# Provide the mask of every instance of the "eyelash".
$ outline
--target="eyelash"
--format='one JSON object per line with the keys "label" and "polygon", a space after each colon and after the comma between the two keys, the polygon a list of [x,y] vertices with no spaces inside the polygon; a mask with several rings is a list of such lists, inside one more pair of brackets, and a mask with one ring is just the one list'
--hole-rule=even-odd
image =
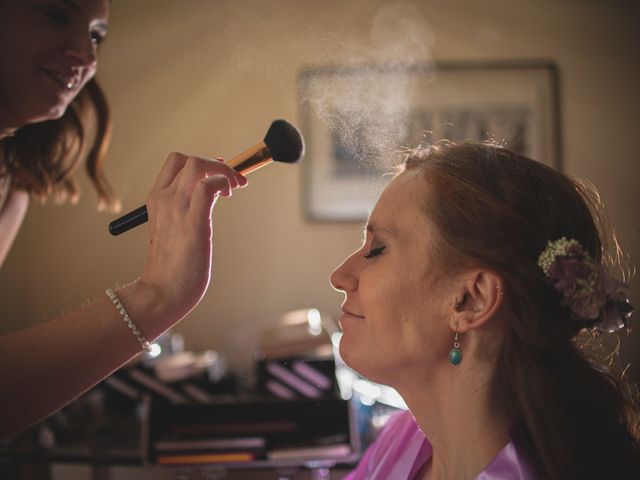
{"label": "eyelash", "polygon": [[386,248],[385,246],[379,246],[381,247],[372,248],[368,253],[364,255],[364,258],[369,259],[370,259],[381,254]]}

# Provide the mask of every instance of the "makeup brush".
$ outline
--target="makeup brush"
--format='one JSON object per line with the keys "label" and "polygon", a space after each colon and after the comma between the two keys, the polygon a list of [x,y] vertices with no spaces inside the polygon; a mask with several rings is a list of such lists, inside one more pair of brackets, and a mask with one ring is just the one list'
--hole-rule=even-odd
{"label": "makeup brush", "polygon": [[[279,119],[272,122],[262,142],[257,144],[226,162],[230,166],[243,175],[254,171],[274,161],[285,163],[297,163],[305,153],[304,141],[298,129],[286,120]],[[114,236],[125,232],[147,221],[148,217],[146,206],[144,205],[116,219],[109,224],[109,232]]]}

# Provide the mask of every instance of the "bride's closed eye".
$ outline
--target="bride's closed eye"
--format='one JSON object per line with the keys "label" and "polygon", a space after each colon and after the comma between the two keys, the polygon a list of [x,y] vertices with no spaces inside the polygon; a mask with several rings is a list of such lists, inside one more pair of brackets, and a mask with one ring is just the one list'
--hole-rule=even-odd
{"label": "bride's closed eye", "polygon": [[386,246],[378,246],[380,247],[370,248],[372,249],[368,253],[364,255],[364,258],[369,259],[379,255],[386,249]]}

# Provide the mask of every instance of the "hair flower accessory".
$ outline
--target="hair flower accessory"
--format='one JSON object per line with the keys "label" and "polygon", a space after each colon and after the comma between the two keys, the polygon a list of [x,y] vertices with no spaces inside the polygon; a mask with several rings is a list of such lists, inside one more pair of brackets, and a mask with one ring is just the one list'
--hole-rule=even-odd
{"label": "hair flower accessory", "polygon": [[610,332],[614,332],[626,327],[633,310],[626,293],[627,285],[611,276],[606,270],[605,266],[595,261],[577,240],[564,237],[557,240],[548,242],[547,246],[538,258],[538,264],[548,279],[550,283],[562,296],[562,305],[568,307],[574,320],[591,324],[600,330]]}

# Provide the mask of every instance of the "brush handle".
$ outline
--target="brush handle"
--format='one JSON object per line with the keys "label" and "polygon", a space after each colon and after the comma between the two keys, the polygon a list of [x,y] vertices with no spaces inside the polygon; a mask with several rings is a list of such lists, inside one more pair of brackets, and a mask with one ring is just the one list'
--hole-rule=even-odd
{"label": "brush handle", "polygon": [[148,221],[148,214],[146,205],[144,205],[118,218],[110,223],[108,228],[110,233],[115,236],[125,232],[139,225]]}

